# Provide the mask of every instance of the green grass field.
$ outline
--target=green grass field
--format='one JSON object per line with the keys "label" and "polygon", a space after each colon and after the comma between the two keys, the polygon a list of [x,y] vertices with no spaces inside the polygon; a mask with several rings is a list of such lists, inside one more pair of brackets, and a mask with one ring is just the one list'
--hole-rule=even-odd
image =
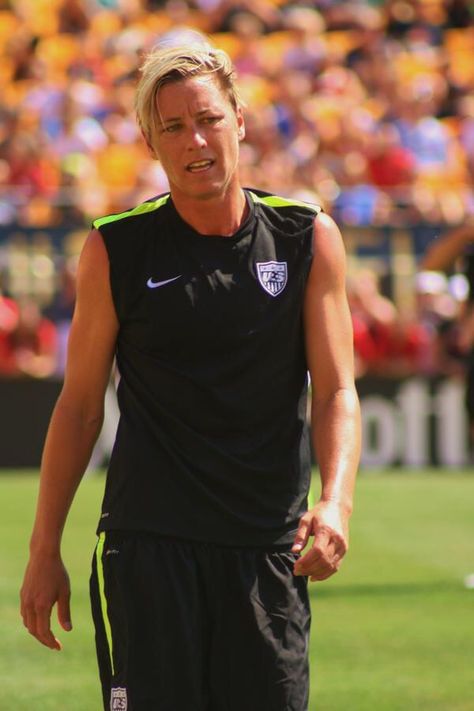
{"label": "green grass field", "polygon": [[[328,582],[312,584],[313,626],[311,655],[312,679],[310,711],[474,711],[474,590],[464,588],[464,576],[474,572],[474,472],[426,472],[392,471],[381,474],[361,473],[352,523],[351,549],[340,573]],[[18,598],[36,497],[37,479],[35,473],[0,474],[0,710],[10,711],[101,711],[88,598],[89,563],[95,543],[94,531],[104,480],[101,476],[87,478],[81,486],[68,522],[64,543],[64,557],[72,579],[74,631],[58,633],[65,647],[61,653],[49,651],[34,641],[24,630],[18,612]]]}

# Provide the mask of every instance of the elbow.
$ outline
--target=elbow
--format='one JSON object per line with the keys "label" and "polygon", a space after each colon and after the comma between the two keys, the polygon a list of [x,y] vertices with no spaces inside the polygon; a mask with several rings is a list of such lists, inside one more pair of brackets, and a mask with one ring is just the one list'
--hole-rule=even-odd
{"label": "elbow", "polygon": [[66,394],[61,394],[57,402],[55,409],[55,416],[71,423],[83,430],[98,434],[101,430],[104,418],[104,407],[103,402],[91,402],[86,399],[69,398]]}
{"label": "elbow", "polygon": [[324,411],[332,406],[341,407],[348,412],[358,416],[360,413],[360,403],[355,385],[340,386],[326,393],[319,394],[314,392],[312,394],[312,409],[314,414],[319,411]]}

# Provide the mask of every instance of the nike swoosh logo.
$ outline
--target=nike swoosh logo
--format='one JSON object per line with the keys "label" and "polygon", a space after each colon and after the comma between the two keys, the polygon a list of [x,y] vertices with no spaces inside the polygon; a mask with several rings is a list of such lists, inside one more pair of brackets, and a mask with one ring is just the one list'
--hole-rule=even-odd
{"label": "nike swoosh logo", "polygon": [[163,281],[154,282],[152,278],[150,277],[147,282],[147,286],[152,289],[160,287],[172,282],[180,278],[181,278],[182,274],[177,276]]}

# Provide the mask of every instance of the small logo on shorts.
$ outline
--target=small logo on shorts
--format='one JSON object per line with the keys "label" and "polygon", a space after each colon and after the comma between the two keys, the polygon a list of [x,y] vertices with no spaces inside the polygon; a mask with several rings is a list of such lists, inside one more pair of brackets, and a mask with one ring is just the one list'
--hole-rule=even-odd
{"label": "small logo on shorts", "polygon": [[116,687],[111,689],[110,711],[127,711],[128,704],[127,703],[127,693],[126,688]]}
{"label": "small logo on shorts", "polygon": [[263,263],[259,262],[256,263],[258,280],[262,287],[273,297],[277,296],[285,289],[287,282],[287,262],[268,261]]}

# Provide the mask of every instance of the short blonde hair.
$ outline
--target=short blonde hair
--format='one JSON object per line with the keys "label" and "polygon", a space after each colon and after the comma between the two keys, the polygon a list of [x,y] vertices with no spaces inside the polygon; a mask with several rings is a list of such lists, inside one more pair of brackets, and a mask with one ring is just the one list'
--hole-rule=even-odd
{"label": "short blonde hair", "polygon": [[141,76],[136,90],[135,101],[135,108],[139,125],[149,146],[154,150],[154,140],[157,130],[157,114],[156,97],[160,88],[166,84],[179,81],[196,75],[215,75],[235,111],[243,104],[235,83],[235,71],[229,56],[222,50],[213,47],[205,41],[199,44],[160,46],[147,55],[141,67]]}

